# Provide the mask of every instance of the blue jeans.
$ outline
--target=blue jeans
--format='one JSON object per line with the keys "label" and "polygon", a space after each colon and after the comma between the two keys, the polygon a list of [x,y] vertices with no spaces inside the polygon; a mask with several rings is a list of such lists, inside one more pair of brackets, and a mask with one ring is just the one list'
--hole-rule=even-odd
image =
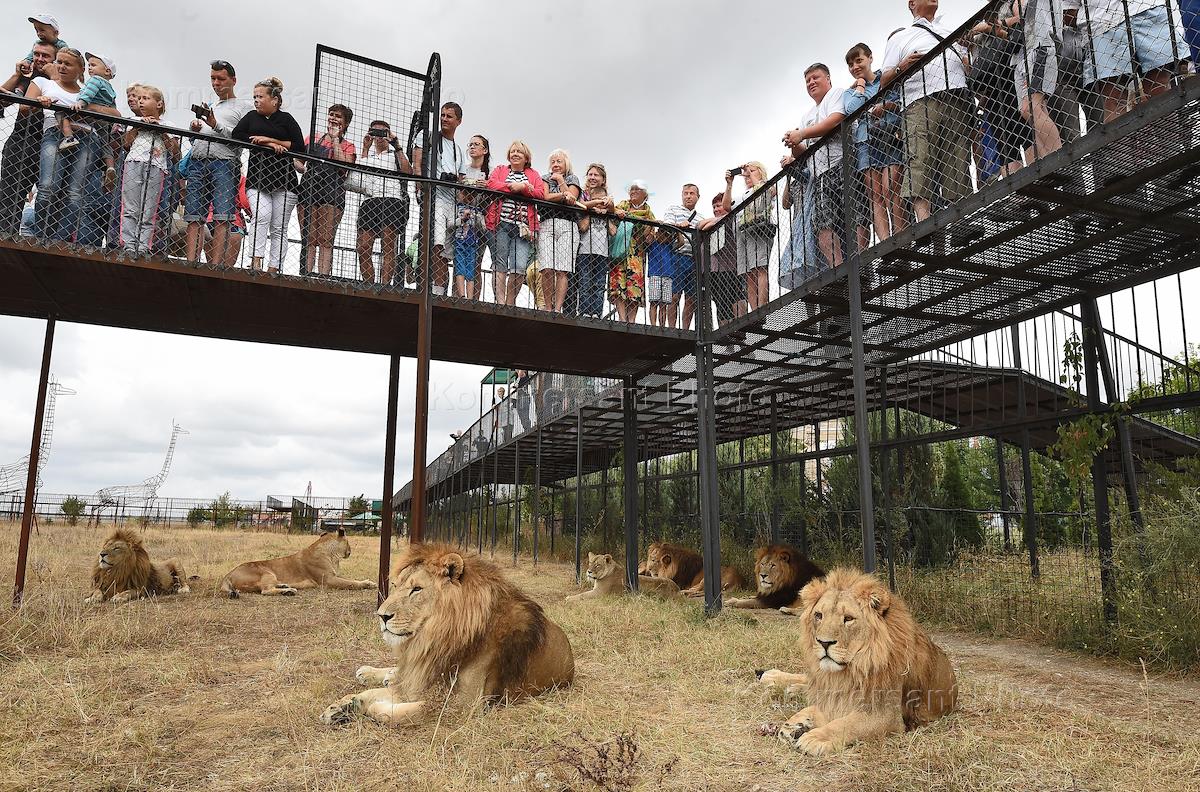
{"label": "blue jeans", "polygon": [[103,143],[98,135],[93,134],[82,145],[93,145],[92,163],[88,170],[83,191],[82,204],[76,241],[78,244],[97,248],[102,248],[114,206],[113,201],[113,193],[105,190],[103,186],[104,169],[101,164],[103,153]]}
{"label": "blue jeans", "polygon": [[827,265],[817,246],[817,237],[814,227],[816,197],[814,187],[814,181],[806,171],[799,178],[803,179],[802,206],[798,209],[794,203],[791,211],[793,215],[791,234],[787,245],[780,254],[779,269],[779,279],[781,287],[788,290],[794,289],[805,280],[815,274]]}
{"label": "blue jeans", "polygon": [[575,278],[578,291],[579,314],[585,316],[600,317],[603,312],[606,281],[610,267],[609,256],[596,254],[581,254],[577,257]]}
{"label": "blue jeans", "polygon": [[60,130],[57,126],[44,133],[40,149],[38,191],[35,203],[37,235],[44,239],[70,241],[74,239],[77,229],[85,182],[88,177],[96,147],[93,140],[94,134],[89,132],[77,134],[80,144],[66,151],[59,152],[58,146],[63,138]]}
{"label": "blue jeans", "polygon": [[185,198],[184,220],[188,222],[207,222],[211,206],[213,221],[233,221],[236,211],[236,201],[240,177],[240,162],[215,159],[198,159],[192,158],[188,164],[187,179],[188,188]]}

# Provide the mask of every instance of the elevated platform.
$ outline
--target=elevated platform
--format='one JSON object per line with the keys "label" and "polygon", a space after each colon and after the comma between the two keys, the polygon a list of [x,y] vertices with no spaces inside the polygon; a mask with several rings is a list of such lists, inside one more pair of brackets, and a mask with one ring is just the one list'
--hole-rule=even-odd
{"label": "elevated platform", "polygon": [[[0,240],[0,314],[38,318],[176,334],[367,353],[415,356],[419,297],[415,292],[371,292],[352,282],[273,275],[242,269],[215,270],[188,266],[186,262],[126,258],[115,254],[49,251],[20,240]],[[438,360],[515,368],[546,369],[580,374],[641,375],[695,350],[694,333],[585,318],[567,318],[542,311],[434,298],[433,308],[432,357]]]}

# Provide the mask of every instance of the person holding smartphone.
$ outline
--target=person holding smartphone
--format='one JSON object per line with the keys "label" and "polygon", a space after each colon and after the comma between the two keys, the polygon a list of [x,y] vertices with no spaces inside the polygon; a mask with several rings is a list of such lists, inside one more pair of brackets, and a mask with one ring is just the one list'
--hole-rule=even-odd
{"label": "person holding smartphone", "polygon": [[[9,136],[4,142],[0,162],[0,233],[15,235],[19,232],[26,197],[38,179],[39,153],[43,130],[43,117],[35,113],[18,113]],[[46,67],[54,62],[58,52],[54,44],[39,41],[33,46],[32,61],[18,60],[13,73],[0,87],[0,91],[24,97],[35,79],[47,77]]]}
{"label": "person holding smartphone", "polygon": [[[297,195],[297,213],[302,227],[305,244],[305,258],[309,271],[325,277],[332,275],[333,247],[337,229],[345,209],[346,194],[345,189],[346,171],[333,164],[297,161],[297,170],[304,174]],[[309,155],[334,162],[355,163],[357,156],[355,146],[346,137],[346,132],[353,117],[353,111],[345,105],[335,104],[328,109],[326,132],[314,140],[309,137],[305,138],[306,151]]]}
{"label": "person holding smartphone", "polygon": [[[208,262],[222,267],[228,258],[224,252],[229,243],[230,229],[237,212],[236,206],[241,175],[241,148],[203,140],[195,140],[190,150],[183,220],[187,223],[186,256],[189,261],[198,261],[203,241],[203,225],[212,212],[212,240],[209,247],[216,255],[216,260]],[[190,125],[191,131],[229,139],[242,118],[254,110],[250,100],[238,99],[235,93],[237,81],[236,70],[228,61],[215,60],[210,63],[210,85],[217,98],[215,102],[192,106],[195,118]]]}

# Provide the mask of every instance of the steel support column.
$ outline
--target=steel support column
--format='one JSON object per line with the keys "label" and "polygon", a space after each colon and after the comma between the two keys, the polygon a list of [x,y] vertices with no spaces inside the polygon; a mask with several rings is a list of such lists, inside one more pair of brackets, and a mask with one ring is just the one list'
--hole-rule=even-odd
{"label": "steel support column", "polygon": [[574,544],[575,574],[576,584],[580,584],[581,574],[581,539],[582,505],[583,427],[583,409],[580,405],[577,414],[576,472],[575,503],[575,540]]}
{"label": "steel support column", "polygon": [[536,431],[535,446],[535,458],[533,492],[531,504],[532,534],[533,538],[532,551],[533,565],[537,565],[539,558],[541,508],[541,479],[542,423],[540,420]]}
{"label": "steel support column", "polygon": [[623,418],[624,430],[622,459],[623,467],[624,523],[626,559],[626,581],[628,590],[638,592],[639,539],[638,532],[638,469],[637,465],[638,447],[636,394],[636,383],[632,377],[625,377],[623,389]]}
{"label": "steel support column", "polygon": [[770,466],[771,482],[770,542],[772,545],[780,543],[780,516],[779,501],[780,473],[777,459],[778,455],[778,425],[777,394],[772,392],[770,407],[770,444],[771,462]]}
{"label": "steel support column", "polygon": [[520,493],[521,489],[520,480],[521,476],[520,469],[520,441],[516,440],[514,444],[515,467],[514,474],[514,493],[513,497],[515,514],[515,520],[513,526],[513,564],[516,565],[519,551],[519,537],[521,518],[521,500]]}
{"label": "steel support column", "polygon": [[43,351],[39,376],[25,493],[19,539],[12,603],[15,608],[19,608],[22,603],[32,526],[36,504],[36,492],[43,422],[56,320],[54,316],[50,316],[46,323]]}
{"label": "steel support column", "polygon": [[379,563],[378,568],[378,601],[380,605],[388,595],[391,540],[392,536],[395,458],[397,432],[400,355],[393,353],[390,357],[386,427],[382,513],[382,524],[380,530]]}
{"label": "steel support column", "polygon": [[849,316],[851,330],[853,383],[856,444],[859,484],[860,520],[863,546],[862,551],[863,569],[868,572],[874,572],[876,567],[873,491],[873,484],[870,460],[870,432],[866,386],[865,358],[863,344],[863,326],[861,306],[861,280],[860,257],[856,255],[848,264]]}
{"label": "steel support column", "polygon": [[883,504],[882,516],[884,531],[884,544],[886,557],[889,587],[892,591],[896,590],[894,549],[892,523],[891,498],[890,461],[891,452],[886,446],[889,438],[887,395],[888,367],[883,365],[878,373],[880,400],[881,440],[885,447],[880,452],[881,489]]}
{"label": "steel support column", "polygon": [[709,616],[718,614],[722,608],[721,587],[720,508],[719,497],[719,467],[715,427],[716,414],[711,340],[712,326],[711,258],[707,235],[696,233],[693,237],[693,251],[697,251],[696,261],[700,299],[697,314],[697,335],[695,352],[697,416],[697,461],[698,507],[703,559],[705,611]]}
{"label": "steel support column", "polygon": [[997,468],[998,472],[999,499],[1001,514],[1004,548],[1007,553],[1011,548],[1010,507],[1004,447],[1004,441],[998,436],[995,440]]}
{"label": "steel support column", "polygon": [[1040,567],[1038,555],[1036,508],[1033,489],[1031,459],[1031,441],[1026,419],[1028,410],[1020,342],[1019,325],[1013,325],[1010,329],[1012,341],[1014,368],[1018,371],[1017,394],[1017,403],[1018,418],[1022,421],[1021,438],[1022,469],[1025,506],[1025,514],[1023,526],[1023,536],[1029,555],[1031,578],[1036,581],[1040,579]]}
{"label": "steel support column", "polygon": [[[1113,623],[1116,619],[1116,596],[1111,527],[1111,517],[1105,459],[1102,451],[1094,455],[1091,467],[1091,477],[1096,519],[1097,542],[1103,612],[1106,622]],[[1100,394],[1100,379],[1094,332],[1085,326],[1085,335],[1092,337],[1084,339],[1083,347],[1088,406],[1094,413],[1101,413],[1105,406]]]}

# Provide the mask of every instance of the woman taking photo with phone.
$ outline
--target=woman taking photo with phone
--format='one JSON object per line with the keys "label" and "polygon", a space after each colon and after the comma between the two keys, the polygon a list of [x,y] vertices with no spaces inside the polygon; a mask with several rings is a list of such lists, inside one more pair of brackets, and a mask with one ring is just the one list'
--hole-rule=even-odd
{"label": "woman taking photo with phone", "polygon": [[765,305],[769,298],[768,270],[771,248],[776,236],[777,218],[775,207],[776,194],[774,188],[752,199],[752,194],[767,178],[766,168],[761,162],[753,161],[725,173],[726,187],[722,200],[724,211],[733,211],[732,188],[735,176],[742,175],[746,189],[737,203],[737,272],[745,278],[748,312]]}
{"label": "woman taking photo with phone", "polygon": [[[305,261],[310,272],[314,271],[321,276],[331,276],[334,239],[345,208],[345,171],[332,164],[308,162],[297,162],[296,169],[304,174],[297,196],[297,212],[302,226],[305,243]],[[344,105],[334,104],[328,110],[327,131],[314,141],[305,137],[306,151],[309,155],[332,161],[353,164],[356,160],[355,145],[344,137],[353,116],[352,110]]]}

